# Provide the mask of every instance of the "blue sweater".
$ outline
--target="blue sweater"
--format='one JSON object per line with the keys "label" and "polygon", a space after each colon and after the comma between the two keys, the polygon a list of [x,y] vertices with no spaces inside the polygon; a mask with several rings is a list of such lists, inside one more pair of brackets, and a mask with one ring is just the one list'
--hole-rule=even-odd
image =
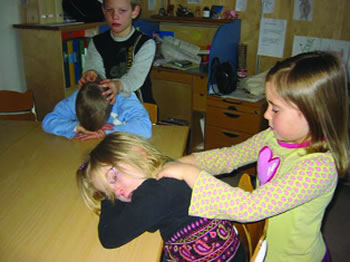
{"label": "blue sweater", "polygon": [[[125,132],[129,132],[149,139],[152,135],[152,124],[149,118],[148,112],[147,112],[134,93],[132,93],[129,97],[125,97],[118,94],[116,98],[116,101],[112,108],[112,111],[108,120],[106,122],[115,124],[113,130],[106,130],[107,134],[118,131]],[[77,95],[78,91],[75,91],[72,95],[59,102],[51,113],[46,115],[42,122],[42,127],[44,131],[50,133],[68,138],[73,138],[77,133],[75,129],[79,122],[77,118],[75,107]]]}

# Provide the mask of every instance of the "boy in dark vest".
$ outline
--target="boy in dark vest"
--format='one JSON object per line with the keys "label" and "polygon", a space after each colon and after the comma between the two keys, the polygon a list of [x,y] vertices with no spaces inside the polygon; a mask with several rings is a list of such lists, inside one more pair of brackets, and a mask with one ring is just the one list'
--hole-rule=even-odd
{"label": "boy in dark vest", "polygon": [[103,0],[102,9],[110,29],[94,37],[89,45],[84,66],[84,72],[79,82],[80,87],[86,82],[95,81],[99,74],[104,80],[101,81],[99,86],[108,89],[102,94],[107,95],[107,99],[112,105],[115,101],[116,96],[119,92],[122,96],[128,96],[134,91],[141,102],[155,103],[152,93],[150,76],[150,72],[156,49],[156,45],[154,40],[138,31],[132,26],[132,21],[137,18],[141,10],[141,8],[139,0]]}

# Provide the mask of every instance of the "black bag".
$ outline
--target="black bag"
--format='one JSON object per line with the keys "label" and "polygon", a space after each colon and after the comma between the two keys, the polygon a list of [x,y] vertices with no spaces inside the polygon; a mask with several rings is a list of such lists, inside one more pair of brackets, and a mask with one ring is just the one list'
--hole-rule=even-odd
{"label": "black bag", "polygon": [[101,8],[101,3],[97,0],[63,0],[62,5],[64,12],[74,19],[78,21],[84,22],[86,23],[93,22],[97,22],[104,21],[104,15]]}
{"label": "black bag", "polygon": [[229,94],[236,90],[237,84],[237,76],[235,72],[233,71],[233,67],[231,63],[227,61],[221,63],[218,57],[214,57],[211,64],[211,72],[210,81],[209,81],[212,86],[216,83],[218,91],[213,87],[214,92],[223,95]]}

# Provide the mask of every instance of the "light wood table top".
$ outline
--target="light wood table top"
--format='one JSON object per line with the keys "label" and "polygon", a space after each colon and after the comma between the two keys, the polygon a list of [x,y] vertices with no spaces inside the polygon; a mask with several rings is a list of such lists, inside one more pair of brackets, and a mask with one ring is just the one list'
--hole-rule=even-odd
{"label": "light wood table top", "polygon": [[[87,153],[97,144],[96,140],[83,142],[47,134],[41,130],[40,123],[28,121],[10,121],[2,120],[0,124],[0,185],[1,189],[0,208],[0,260],[5,262],[32,261],[39,262],[54,261],[67,262],[71,261],[136,262],[146,262],[159,261],[162,248],[162,242],[159,232],[153,233],[146,233],[120,248],[108,250],[103,248],[99,242],[97,234],[98,217],[92,213],[84,204],[75,181],[75,171],[83,161]],[[174,126],[153,126],[153,136],[150,140],[158,149],[172,157],[177,158],[183,155],[189,131],[188,127]]]}

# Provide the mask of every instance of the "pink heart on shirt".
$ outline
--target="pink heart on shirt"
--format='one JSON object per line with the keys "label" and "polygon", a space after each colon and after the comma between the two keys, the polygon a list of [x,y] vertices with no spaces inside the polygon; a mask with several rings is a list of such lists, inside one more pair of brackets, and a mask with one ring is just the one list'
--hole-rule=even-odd
{"label": "pink heart on shirt", "polygon": [[260,182],[260,186],[270,181],[274,176],[280,163],[280,161],[279,157],[273,158],[272,159],[273,154],[270,148],[266,146],[261,149],[259,155],[257,167],[258,171],[258,178]]}

